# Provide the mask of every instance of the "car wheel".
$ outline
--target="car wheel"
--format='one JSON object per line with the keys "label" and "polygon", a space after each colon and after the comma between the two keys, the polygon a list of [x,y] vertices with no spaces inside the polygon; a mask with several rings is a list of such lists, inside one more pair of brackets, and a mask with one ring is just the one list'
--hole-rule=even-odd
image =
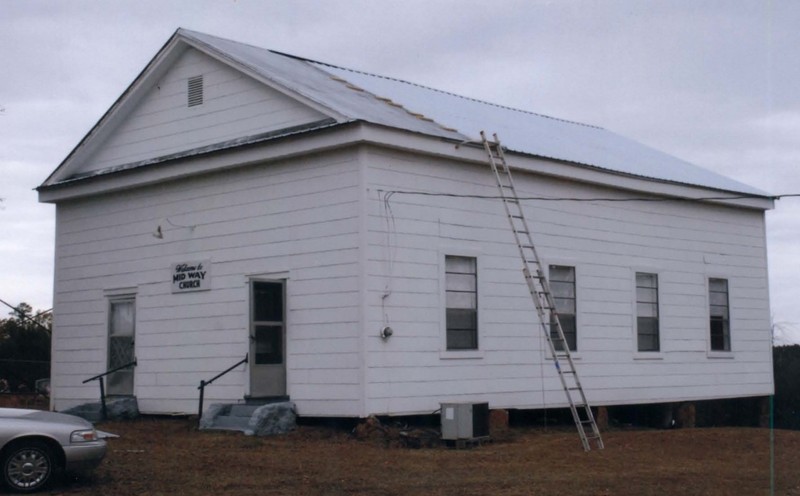
{"label": "car wheel", "polygon": [[36,441],[29,441],[12,447],[2,461],[4,479],[7,486],[17,492],[32,492],[43,488],[50,480],[53,473],[55,460],[52,451],[46,444]]}

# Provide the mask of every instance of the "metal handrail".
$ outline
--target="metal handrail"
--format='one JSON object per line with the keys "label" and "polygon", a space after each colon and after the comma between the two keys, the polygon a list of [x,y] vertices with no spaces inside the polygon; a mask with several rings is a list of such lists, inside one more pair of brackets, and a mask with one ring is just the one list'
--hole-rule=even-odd
{"label": "metal handrail", "polygon": [[248,363],[249,355],[250,354],[246,354],[244,358],[235,364],[224,371],[218,374],[211,379],[207,381],[201,380],[198,389],[200,392],[199,398],[198,415],[198,425],[202,417],[204,400],[204,391],[205,387],[211,384],[219,378],[223,376],[231,371],[240,365]]}
{"label": "metal handrail", "polygon": [[110,374],[133,366],[137,366],[137,361],[135,358],[133,361],[121,366],[108,370],[105,372],[92,377],[83,381],[82,384],[85,384],[94,380],[98,380],[100,387],[100,394],[103,420],[107,420],[107,409],[105,392],[104,377]]}

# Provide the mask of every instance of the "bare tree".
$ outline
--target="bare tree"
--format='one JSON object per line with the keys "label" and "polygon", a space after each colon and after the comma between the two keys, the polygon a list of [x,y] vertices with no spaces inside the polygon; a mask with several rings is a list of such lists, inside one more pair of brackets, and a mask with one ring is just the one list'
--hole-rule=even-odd
{"label": "bare tree", "polygon": [[777,321],[773,320],[771,326],[773,346],[781,346],[795,344],[800,344],[800,326],[798,323],[785,321]]}

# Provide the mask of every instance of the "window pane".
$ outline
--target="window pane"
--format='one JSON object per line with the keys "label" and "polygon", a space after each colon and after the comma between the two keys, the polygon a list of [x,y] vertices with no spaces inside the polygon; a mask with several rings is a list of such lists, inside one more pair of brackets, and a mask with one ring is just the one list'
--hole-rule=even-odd
{"label": "window pane", "polygon": [[462,350],[477,349],[477,335],[474,331],[451,329],[447,330],[447,350]]}
{"label": "window pane", "polygon": [[636,273],[636,283],[637,287],[650,288],[657,288],[657,275],[649,273]]}
{"label": "window pane", "polygon": [[715,279],[711,278],[713,279],[709,279],[709,290],[715,292],[720,292],[727,293],[728,289],[727,279]]}
{"label": "window pane", "polygon": [[449,273],[476,274],[476,259],[473,257],[445,256],[445,271]]}
{"label": "window pane", "polygon": [[655,318],[643,317],[639,316],[641,317],[637,317],[637,327],[639,334],[654,335],[658,335],[658,320]]}
{"label": "window pane", "polygon": [[134,345],[132,336],[110,336],[109,341],[108,362],[110,370],[125,365],[134,361]]}
{"label": "window pane", "polygon": [[254,315],[253,320],[257,322],[283,322],[283,284],[272,282],[253,282],[253,289]]}
{"label": "window pane", "polygon": [[446,308],[469,309],[475,309],[477,302],[475,293],[469,293],[447,292],[446,295]]}
{"label": "window pane", "polygon": [[[576,328],[576,320],[574,315],[559,315],[559,321],[561,324],[562,330],[570,351],[574,351],[577,349]],[[555,325],[554,319],[551,319],[551,338],[554,342],[555,347],[557,351],[563,350],[563,347],[558,340],[558,334]]]}
{"label": "window pane", "polygon": [[640,302],[656,303],[658,301],[656,288],[645,288],[637,287],[637,301]]}
{"label": "window pane", "polygon": [[279,364],[283,363],[283,359],[282,326],[263,326],[259,325],[255,327],[255,364]]}
{"label": "window pane", "polygon": [[446,291],[467,291],[476,292],[476,278],[474,274],[462,274],[448,273],[446,277]]}
{"label": "window pane", "polygon": [[576,314],[575,299],[565,298],[554,298],[556,309],[560,316],[563,315]]}
{"label": "window pane", "polygon": [[640,334],[639,333],[638,338],[638,350],[643,352],[648,351],[659,351],[658,335]]}
{"label": "window pane", "polygon": [[477,330],[477,312],[474,310],[452,309],[447,309],[446,313],[447,323],[447,329]]}
{"label": "window pane", "polygon": [[642,317],[658,318],[658,305],[651,303],[637,303],[637,316]]}
{"label": "window pane", "polygon": [[549,268],[549,277],[550,281],[556,281],[575,282],[575,268],[570,266],[566,266],[550,265]]}
{"label": "window pane", "polygon": [[717,317],[722,318],[728,320],[728,306],[720,306],[710,305],[710,315],[713,317]]}
{"label": "window pane", "polygon": [[728,297],[727,293],[714,292],[710,292],[709,296],[711,305],[724,306],[728,306]]}
{"label": "window pane", "polygon": [[554,297],[566,297],[575,298],[575,286],[573,282],[569,282],[551,281],[550,284],[551,293],[552,293]]}
{"label": "window pane", "polygon": [[110,335],[117,336],[132,336],[134,332],[134,301],[115,301],[111,303],[111,324]]}

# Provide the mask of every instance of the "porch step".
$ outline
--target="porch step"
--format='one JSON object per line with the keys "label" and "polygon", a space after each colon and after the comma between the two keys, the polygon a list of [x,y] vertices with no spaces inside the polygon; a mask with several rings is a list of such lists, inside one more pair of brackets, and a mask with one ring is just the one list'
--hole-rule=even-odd
{"label": "porch step", "polygon": [[200,430],[227,430],[240,431],[248,435],[255,435],[260,436],[286,433],[294,429],[296,417],[294,403],[287,401],[282,401],[268,404],[258,405],[237,403],[233,404],[212,404],[203,414],[200,423]]}
{"label": "porch step", "polygon": [[244,432],[249,429],[250,416],[218,416],[214,420],[212,429],[221,430],[231,430]]}
{"label": "porch step", "polygon": [[228,416],[233,417],[245,417],[249,419],[257,409],[263,405],[261,405],[235,404],[231,405],[230,409],[227,414]]}
{"label": "porch step", "polygon": [[93,423],[100,422],[104,420],[124,420],[137,418],[139,415],[138,403],[135,396],[106,396],[106,406],[108,418],[104,419],[103,415],[101,402],[94,402],[78,405],[63,411],[63,413],[79,416]]}

